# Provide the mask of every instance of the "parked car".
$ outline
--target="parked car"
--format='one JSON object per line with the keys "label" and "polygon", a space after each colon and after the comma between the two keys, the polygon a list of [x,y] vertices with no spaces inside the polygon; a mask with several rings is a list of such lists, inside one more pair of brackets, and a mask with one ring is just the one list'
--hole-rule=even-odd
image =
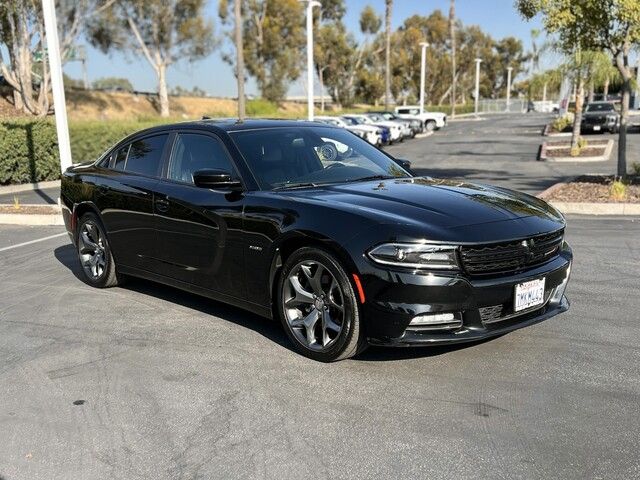
{"label": "parked car", "polygon": [[447,117],[445,113],[439,112],[432,112],[424,111],[420,113],[420,106],[400,106],[395,109],[397,116],[404,118],[417,118],[421,120],[424,126],[424,129],[428,131],[433,131],[445,127],[447,123]]}
{"label": "parked car", "polygon": [[354,133],[367,141],[373,145],[380,146],[382,145],[382,133],[379,127],[367,125],[350,125],[341,118],[332,116],[314,116],[316,121],[344,128]]}
{"label": "parked car", "polygon": [[396,142],[400,142],[404,140],[403,132],[404,126],[396,122],[389,122],[385,120],[374,121],[370,116],[362,114],[350,114],[343,117],[354,119],[359,119],[362,123],[381,127],[385,127],[389,129],[390,133],[390,137],[389,144]]}
{"label": "parked car", "polygon": [[340,117],[342,121],[351,126],[361,126],[371,128],[375,128],[380,135],[381,141],[381,146],[387,145],[391,143],[391,132],[390,128],[383,126],[376,125],[372,125],[368,119],[362,119],[355,116],[344,115]]}
{"label": "parked car", "polygon": [[581,131],[587,131],[598,132],[607,131],[611,133],[617,133],[620,127],[620,115],[616,110],[613,102],[591,102],[585,106],[582,116]]}
{"label": "parked car", "polygon": [[369,344],[398,346],[447,344],[480,340],[540,322],[569,309],[565,295],[573,254],[564,239],[565,220],[559,212],[539,198],[501,188],[413,176],[401,162],[341,128],[307,122],[267,120],[210,120],[159,126],[133,134],[117,143],[96,161],[68,168],[62,176],[61,201],[65,225],[76,250],[82,278],[94,287],[115,287],[128,276],[141,277],[244,308],[265,317],[278,318],[296,350],[316,360],[331,361],[352,357]]}
{"label": "parked car", "polygon": [[370,112],[380,115],[385,119],[389,121],[401,121],[407,123],[409,127],[412,131],[412,138],[417,134],[424,132],[424,126],[422,122],[419,118],[406,116],[407,117],[401,117],[394,113],[387,111],[376,111],[374,112]]}
{"label": "parked car", "polygon": [[400,142],[408,138],[413,138],[415,135],[411,128],[410,123],[404,120],[398,120],[388,119],[384,116],[377,113],[370,112],[365,114],[369,118],[374,122],[381,124],[385,124],[385,122],[389,122],[401,126],[401,137]]}

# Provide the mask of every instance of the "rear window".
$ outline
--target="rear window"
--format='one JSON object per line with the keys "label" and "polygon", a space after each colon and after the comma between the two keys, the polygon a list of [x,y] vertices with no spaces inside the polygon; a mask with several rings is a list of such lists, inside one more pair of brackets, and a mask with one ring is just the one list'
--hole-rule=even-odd
{"label": "rear window", "polygon": [[163,151],[168,137],[169,136],[165,134],[144,138],[136,141],[131,144],[128,155],[126,160],[125,171],[150,176],[158,176],[160,169]]}

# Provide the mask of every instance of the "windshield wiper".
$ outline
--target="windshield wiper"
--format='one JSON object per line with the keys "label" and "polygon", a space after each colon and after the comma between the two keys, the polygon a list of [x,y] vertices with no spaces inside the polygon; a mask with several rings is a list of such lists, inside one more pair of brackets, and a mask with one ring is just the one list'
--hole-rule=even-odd
{"label": "windshield wiper", "polygon": [[386,175],[382,175],[378,174],[380,175],[375,175],[363,177],[347,180],[347,182],[372,181],[370,180],[387,180],[397,178],[397,177]]}
{"label": "windshield wiper", "polygon": [[315,187],[319,186],[319,184],[311,182],[301,182],[297,183],[292,183],[276,186],[278,187],[273,187],[272,191],[273,190],[282,190],[300,188],[311,187]]}

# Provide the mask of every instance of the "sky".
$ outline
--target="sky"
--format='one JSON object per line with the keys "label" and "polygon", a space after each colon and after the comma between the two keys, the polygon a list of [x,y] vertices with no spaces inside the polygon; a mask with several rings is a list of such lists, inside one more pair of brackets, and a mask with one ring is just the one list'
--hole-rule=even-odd
{"label": "sky", "polygon": [[[542,28],[539,21],[526,22],[520,18],[514,7],[514,0],[456,0],[456,15],[464,25],[476,24],[496,39],[508,36],[514,36],[522,40],[526,50],[530,45],[530,33],[532,28]],[[194,63],[178,62],[170,67],[167,75],[169,88],[179,85],[187,89],[197,86],[213,96],[232,97],[236,95],[235,79],[231,67],[222,60],[221,52],[233,52],[232,46],[226,41],[207,58]],[[151,66],[144,60],[118,53],[106,55],[88,45],[88,56],[87,69],[90,82],[98,78],[112,76],[128,78],[136,90],[155,91],[157,81]],[[434,10],[440,9],[448,16],[449,0],[395,0],[392,15],[392,24],[394,29],[401,25],[406,18],[415,14],[428,15]],[[347,11],[344,21],[348,29],[358,37],[360,12],[366,5],[370,5],[384,17],[385,0],[345,0]],[[213,19],[217,36],[223,32],[217,14],[218,0],[209,0],[205,13]],[[64,72],[73,78],[82,79],[81,65],[75,61],[65,65]],[[304,91],[304,75],[289,88],[289,95],[302,95]],[[258,94],[255,83],[250,79],[246,88],[248,94]],[[82,38],[80,44],[87,44]]]}

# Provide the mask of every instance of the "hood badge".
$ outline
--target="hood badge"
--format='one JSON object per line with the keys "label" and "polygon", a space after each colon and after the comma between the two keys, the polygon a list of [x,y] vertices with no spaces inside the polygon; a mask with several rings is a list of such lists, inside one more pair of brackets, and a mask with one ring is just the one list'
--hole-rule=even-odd
{"label": "hood badge", "polygon": [[373,190],[386,190],[386,187],[384,182],[380,182],[377,187],[374,187]]}

